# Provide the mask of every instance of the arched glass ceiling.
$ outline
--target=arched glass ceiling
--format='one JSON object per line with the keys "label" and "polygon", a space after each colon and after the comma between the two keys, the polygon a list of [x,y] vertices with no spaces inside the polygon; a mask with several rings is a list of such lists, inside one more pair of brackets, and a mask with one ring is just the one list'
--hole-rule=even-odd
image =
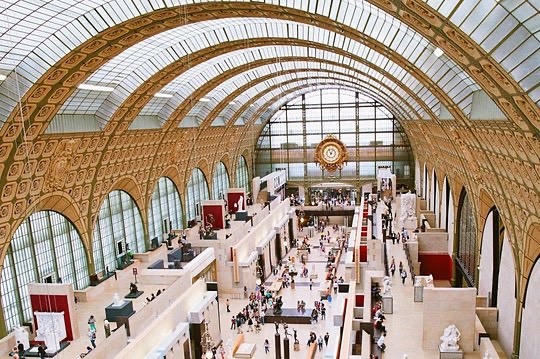
{"label": "arched glass ceiling", "polygon": [[[364,82],[360,79],[344,75],[335,74],[322,71],[308,71],[278,76],[255,86],[254,87],[259,89],[259,93],[263,93],[268,89],[274,87],[278,87],[269,94],[279,93],[279,88],[284,88],[284,84],[294,81],[298,82],[303,81],[309,82],[315,80],[325,81],[326,78],[329,78],[346,81],[351,81],[370,92],[376,94],[378,93],[378,97],[384,96],[379,92],[380,88],[372,86]],[[246,104],[248,104],[253,97],[252,93],[248,94],[245,92],[236,98],[234,104],[226,106],[214,119],[210,118],[213,121],[212,125],[225,125],[230,119],[235,119],[235,115],[239,109]],[[401,103],[409,118],[417,118],[417,114],[407,107],[407,103],[403,101],[397,101],[392,97],[387,97],[392,103],[393,108],[399,107]],[[267,99],[266,94],[262,99]],[[248,116],[246,113],[244,116]]]}
{"label": "arched glass ceiling", "polygon": [[[402,99],[399,95],[394,93],[380,84],[376,83],[365,76],[356,74],[345,74],[341,76],[337,76],[328,69],[322,69],[317,71],[309,70],[291,74],[284,74],[280,76],[278,72],[276,77],[252,87],[247,91],[243,92],[234,99],[234,104],[230,104],[222,109],[212,124],[217,125],[221,122],[227,122],[233,115],[236,110],[245,104],[250,102],[255,93],[262,93],[268,88],[300,77],[304,78],[330,76],[337,78],[346,79],[349,81],[353,81],[368,89],[373,93],[378,93],[378,98],[386,95],[394,108],[401,106],[408,115],[405,119],[417,119],[419,116],[419,112],[424,113],[420,107],[415,108],[411,107],[411,103]],[[194,110],[203,112],[207,117],[208,115],[206,112],[214,109],[216,104],[212,106],[207,103],[202,103],[203,107]],[[211,117],[209,120],[213,120]]]}
{"label": "arched glass ceiling", "polygon": [[[368,69],[363,69],[361,64],[352,61],[351,66],[361,71],[355,71],[350,68],[324,63],[301,61],[295,62],[281,62],[252,69],[225,81],[213,89],[204,96],[209,102],[196,102],[188,115],[198,118],[200,121],[204,120],[211,110],[213,110],[217,103],[225,99],[232,91],[252,82],[256,79],[266,76],[272,73],[279,73],[285,71],[297,69],[312,69],[313,76],[317,76],[317,70],[322,69],[335,72],[341,72],[347,75],[351,78],[358,78],[369,83],[373,83],[373,87],[382,91],[389,91],[383,85],[376,83],[370,75],[365,75],[366,72],[373,72]],[[381,75],[377,76],[391,89],[396,89],[403,99],[425,118],[428,116],[414,98],[413,98],[400,87],[388,79]],[[235,98],[236,105],[245,101],[260,91],[259,87],[254,87],[244,92],[242,97]]]}
{"label": "arched glass ceiling", "polygon": [[[371,97],[387,104],[386,106],[393,109],[398,117],[402,119],[415,119],[419,117],[417,113],[411,108],[409,103],[405,101],[401,101],[397,96],[389,91],[381,91],[381,85],[367,82],[353,76],[352,80],[367,91]],[[284,82],[295,77],[291,75],[283,75],[268,81],[253,86],[254,90],[245,91],[236,98],[234,105],[225,107],[215,120],[215,125],[220,125],[232,119],[238,125],[238,116],[232,113],[234,109],[252,102],[253,92],[260,94],[265,92],[270,87],[274,87]],[[264,103],[259,104],[260,101],[256,101],[252,107],[250,106],[240,117],[240,123],[245,123],[258,109],[257,105],[263,105]],[[311,71],[297,74],[297,77],[303,76],[309,80],[313,74]],[[346,81],[351,81],[351,77],[346,77]],[[189,125],[195,125],[192,121]],[[333,76],[332,73],[326,76]],[[188,121],[192,120],[190,117]],[[213,120],[211,117],[209,120]]]}
{"label": "arched glass ceiling", "polygon": [[482,0],[470,1],[448,0],[424,0],[430,6],[452,22],[475,41],[503,67],[520,85],[531,97],[536,102],[540,97],[540,6],[540,2],[536,0]]}
{"label": "arched glass ceiling", "polygon": [[[285,95],[292,89],[299,87],[309,87],[319,83],[327,85],[340,85],[346,88],[353,88],[382,103],[388,108],[392,109],[397,117],[404,119],[411,118],[403,108],[404,104],[395,103],[388,94],[363,85],[358,83],[352,82],[347,78],[328,77],[328,80],[322,79],[324,78],[321,74],[321,78],[306,78],[283,84],[278,85],[269,91],[261,92],[263,94],[254,98],[254,108],[265,108],[269,106],[267,102],[275,98],[290,98]],[[229,120],[235,123],[239,118],[244,122],[254,121],[257,123],[261,122],[259,120],[260,110],[254,111],[249,107],[243,107],[233,114]],[[278,109],[271,106],[265,110],[264,114],[273,113]],[[274,99],[273,103],[278,102]]]}
{"label": "arched glass ceiling", "polygon": [[[269,105],[268,107],[260,117],[258,123],[264,124],[272,118],[279,110],[283,105],[295,99],[303,94],[308,94],[316,90],[323,89],[334,89],[338,88],[343,89],[350,91],[351,89],[353,90],[355,89],[350,87],[337,84],[335,85],[317,85],[305,86],[295,90],[287,94],[283,97],[279,98]],[[368,97],[365,99],[360,101],[372,101],[374,100]],[[385,106],[385,111],[387,111],[385,101],[380,102]],[[391,117],[390,112],[387,116]]]}
{"label": "arched glass ceiling", "polygon": [[[300,84],[312,84],[318,81],[326,83],[334,83],[334,82],[365,89],[376,95],[377,89],[365,85],[358,79],[345,75],[331,73],[319,71],[311,71],[292,74],[287,74],[275,77],[252,86],[260,96],[246,95],[246,91],[240,95],[234,105],[227,105],[219,115],[215,117],[214,125],[224,125],[231,121],[235,121],[240,117],[244,123],[254,116],[258,112],[259,106],[261,106],[272,97],[277,96],[289,89]],[[199,118],[189,115],[184,117],[179,127],[189,127],[198,126],[207,117],[213,106],[205,106],[198,111],[204,114]],[[251,102],[255,106],[249,107],[239,116],[239,111]],[[393,107],[397,106],[393,103]]]}
{"label": "arched glass ceiling", "polygon": [[[382,74],[364,64],[343,56],[335,54],[334,52],[298,46],[274,46],[252,48],[248,51],[240,50],[218,56],[204,63],[194,67],[172,81],[159,92],[175,96],[166,99],[154,96],[141,111],[139,116],[157,116],[160,123],[166,121],[173,112],[179,106],[198,88],[206,84],[218,76],[224,71],[265,59],[277,59],[282,65],[282,69],[289,69],[293,67],[305,67],[306,61],[299,61],[294,64],[286,64],[291,56],[298,57],[315,58],[344,64],[383,82],[406,99],[410,99],[401,85],[395,82],[386,74]],[[410,77],[405,86],[422,98],[435,113],[439,114],[439,103],[434,94],[414,78]],[[241,75],[234,76],[234,81],[228,90],[228,93],[238,88],[240,84],[244,84],[255,78],[266,75],[270,71],[269,67],[260,68],[255,66],[250,69],[249,64],[248,69]],[[404,70],[399,73],[401,80],[407,75]],[[203,97],[214,100],[209,93]],[[415,107],[417,101],[411,99]],[[196,104],[196,100],[192,103]]]}
{"label": "arched glass ceiling", "polygon": [[[272,116],[277,113],[282,106],[290,101],[303,94],[307,94],[315,90],[322,89],[334,89],[339,88],[344,89],[349,91],[358,89],[339,84],[326,84],[320,85],[315,84],[311,85],[305,85],[297,87],[293,90],[289,92],[283,97],[277,97],[267,103],[267,109],[261,114],[260,114],[256,123],[263,124],[270,120]],[[384,100],[380,103],[386,106],[386,102]],[[374,101],[371,98],[367,101]]]}
{"label": "arched glass ceiling", "polygon": [[[418,81],[399,65],[364,45],[335,33],[316,27],[287,21],[263,19],[244,19],[240,25],[237,18],[208,21],[170,30],[146,40],[130,48],[101,68],[87,82],[95,84],[115,86],[109,82],[93,81],[97,79],[119,78],[116,69],[123,67],[124,81],[116,86],[117,90],[104,99],[102,93],[85,90],[77,90],[62,108],[60,114],[88,113],[85,103],[91,104],[93,111],[100,98],[104,105],[100,106],[96,114],[101,121],[106,122],[125,98],[148,78],[189,51],[195,51],[214,44],[209,41],[211,34],[222,34],[216,37],[231,40],[245,40],[256,37],[278,37],[297,38],[308,41],[315,41],[328,46],[336,45],[381,67],[395,76],[401,76],[403,82],[409,85]],[[401,51],[444,90],[467,115],[470,110],[473,91],[478,89],[470,77],[460,70],[455,63],[444,56],[437,58],[432,52],[432,48],[424,38],[394,40],[389,46]],[[145,47],[150,47],[149,52],[156,43],[168,46],[136,69],[130,68],[131,72],[125,66],[133,65]],[[185,32],[187,28],[192,29],[188,34],[195,34],[189,38]],[[177,42],[177,38],[183,38],[183,42]],[[206,74],[202,67],[198,72]],[[404,42],[408,45],[400,49]],[[315,51],[312,56],[319,53]],[[196,31],[196,26],[201,31]],[[169,92],[174,89],[168,88]]]}
{"label": "arched glass ceiling", "polygon": [[[141,0],[118,0],[108,1],[88,0],[80,3],[61,0],[38,3],[32,0],[5,0],[0,11],[0,37],[5,40],[5,47],[0,47],[0,74],[10,75],[1,85],[7,91],[1,91],[3,99],[2,115],[11,113],[18,99],[51,66],[77,46],[104,30],[129,19],[166,7],[198,2],[194,0],[170,0],[160,3]],[[486,0],[465,2],[456,0],[427,0],[428,4],[447,17],[480,44],[484,50],[502,63],[529,93],[534,102],[540,97],[538,86],[538,28],[538,2],[519,0]],[[325,16],[361,31],[371,29],[371,36],[380,35],[388,42],[396,38],[389,29],[397,27],[405,29],[403,37],[421,38],[419,34],[365,1],[298,0],[286,2],[289,7]],[[14,92],[14,79],[11,73],[18,66],[20,94]],[[260,2],[277,3],[276,0],[266,0]],[[384,23],[377,21],[381,18],[387,18]]]}

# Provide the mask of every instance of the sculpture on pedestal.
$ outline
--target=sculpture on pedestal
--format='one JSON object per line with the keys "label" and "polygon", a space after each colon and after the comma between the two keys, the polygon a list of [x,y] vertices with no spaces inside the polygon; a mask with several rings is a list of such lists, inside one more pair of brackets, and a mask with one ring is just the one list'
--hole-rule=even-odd
{"label": "sculpture on pedestal", "polygon": [[392,287],[391,280],[389,276],[385,276],[383,280],[383,295],[390,295],[391,293]]}
{"label": "sculpture on pedestal", "polygon": [[54,353],[60,350],[60,342],[67,336],[64,319],[64,312],[36,312],[35,313],[38,328],[36,338],[37,341],[44,341],[45,343],[47,353]]}
{"label": "sculpture on pedestal", "polygon": [[25,349],[30,347],[29,340],[29,334],[23,327],[17,326],[15,327],[14,328],[14,334],[16,341],[22,343]]}
{"label": "sculpture on pedestal", "polygon": [[113,305],[116,306],[120,306],[124,304],[124,300],[120,298],[120,297],[118,293],[114,293],[113,298]]}
{"label": "sculpture on pedestal", "polygon": [[243,207],[244,197],[242,196],[240,196],[238,201],[237,204],[237,209],[238,211],[242,211],[244,210]]}
{"label": "sculpture on pedestal", "polygon": [[400,217],[401,225],[399,226],[409,229],[416,228],[416,220],[417,222],[416,213],[416,197],[414,193],[401,194],[401,200]]}
{"label": "sculpture on pedestal", "polygon": [[444,329],[443,335],[439,338],[442,342],[440,345],[440,349],[444,351],[459,351],[459,345],[457,344],[460,339],[461,333],[454,324],[453,324]]}
{"label": "sculpture on pedestal", "polygon": [[425,287],[430,283],[433,281],[433,277],[431,274],[428,276],[415,276],[415,286],[420,286]]}

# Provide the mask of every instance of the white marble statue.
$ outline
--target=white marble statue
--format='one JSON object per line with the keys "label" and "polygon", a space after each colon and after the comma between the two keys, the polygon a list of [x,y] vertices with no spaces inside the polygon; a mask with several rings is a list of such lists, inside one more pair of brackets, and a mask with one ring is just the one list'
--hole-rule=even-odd
{"label": "white marble statue", "polygon": [[238,201],[237,204],[238,209],[237,207],[238,212],[239,211],[243,211],[244,210],[243,207],[244,200],[243,196],[240,196]]}
{"label": "white marble statue", "polygon": [[416,206],[416,195],[411,193],[401,194],[401,219],[404,220],[407,218],[410,218],[415,216]]}
{"label": "white marble statue", "polygon": [[391,293],[392,287],[391,280],[389,276],[385,276],[383,280],[383,295],[390,295]]}
{"label": "white marble statue", "polygon": [[57,353],[60,349],[60,342],[67,336],[64,318],[64,312],[36,312],[35,313],[37,324],[37,334],[35,339],[38,341],[44,341],[47,348],[46,353]]}
{"label": "white marble statue", "polygon": [[16,341],[22,343],[25,349],[26,349],[30,348],[29,339],[29,334],[24,327],[17,326],[15,327],[14,328],[14,334]]}
{"label": "white marble statue", "polygon": [[122,299],[121,298],[118,293],[114,293],[113,298],[113,305],[116,306],[122,306],[124,304],[124,300]]}
{"label": "white marble statue", "polygon": [[451,325],[444,329],[443,335],[439,338],[442,342],[440,345],[441,350],[446,351],[459,351],[459,345],[457,344],[460,339],[461,334],[455,325],[451,323]]}
{"label": "white marble statue", "polygon": [[429,284],[433,282],[433,277],[431,274],[428,276],[415,276],[415,286],[420,286],[425,287]]}

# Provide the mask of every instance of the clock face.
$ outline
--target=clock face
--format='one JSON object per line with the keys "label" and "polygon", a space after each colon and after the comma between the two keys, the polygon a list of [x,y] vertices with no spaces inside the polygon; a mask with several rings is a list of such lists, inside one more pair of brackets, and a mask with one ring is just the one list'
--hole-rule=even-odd
{"label": "clock face", "polygon": [[346,148],[342,142],[333,135],[328,135],[317,147],[315,151],[315,160],[318,165],[324,170],[330,172],[334,172],[342,168],[347,159],[347,155]]}
{"label": "clock face", "polygon": [[339,158],[339,154],[340,150],[339,149],[336,145],[332,144],[328,144],[323,148],[322,155],[325,161],[329,163],[335,163]]}

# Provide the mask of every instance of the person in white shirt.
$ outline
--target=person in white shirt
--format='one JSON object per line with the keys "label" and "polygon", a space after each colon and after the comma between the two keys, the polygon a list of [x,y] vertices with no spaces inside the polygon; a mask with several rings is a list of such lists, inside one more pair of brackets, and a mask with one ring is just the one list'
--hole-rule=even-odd
{"label": "person in white shirt", "polygon": [[386,333],[383,333],[379,338],[377,342],[377,345],[381,350],[383,353],[386,347],[385,342],[384,344]]}

